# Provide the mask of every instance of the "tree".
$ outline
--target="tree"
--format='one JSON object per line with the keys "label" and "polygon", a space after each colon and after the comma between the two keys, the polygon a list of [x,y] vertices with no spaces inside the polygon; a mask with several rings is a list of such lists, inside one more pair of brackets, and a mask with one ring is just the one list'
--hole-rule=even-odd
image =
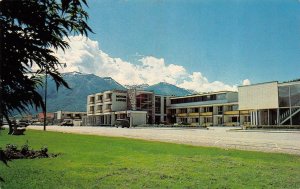
{"label": "tree", "polygon": [[[41,74],[46,73],[55,81],[57,88],[62,85],[69,88],[67,83],[63,79],[58,70],[63,64],[54,56],[54,52],[59,49],[65,49],[69,47],[68,42],[63,38],[73,34],[79,34],[87,36],[88,32],[92,32],[91,28],[87,25],[88,14],[84,9],[87,5],[86,0],[0,0],[0,7],[0,64],[0,90],[1,112],[11,126],[11,123],[8,118],[15,110],[21,113],[28,111],[28,106],[39,108],[45,108],[42,96],[36,90],[38,86],[43,84]],[[35,73],[32,73],[33,66],[38,68]]]}

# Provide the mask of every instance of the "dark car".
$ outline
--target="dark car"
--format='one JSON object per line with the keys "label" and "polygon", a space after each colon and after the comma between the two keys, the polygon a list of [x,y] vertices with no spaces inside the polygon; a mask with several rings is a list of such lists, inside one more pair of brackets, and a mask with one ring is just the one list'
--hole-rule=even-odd
{"label": "dark car", "polygon": [[60,124],[62,126],[74,126],[73,122],[69,121],[65,121]]}
{"label": "dark car", "polygon": [[115,121],[115,125],[117,128],[120,127],[124,128],[125,127],[129,128],[130,126],[130,122],[126,119],[118,119]]}
{"label": "dark car", "polygon": [[18,124],[20,127],[27,127],[29,125],[29,121],[25,120],[20,120]]}

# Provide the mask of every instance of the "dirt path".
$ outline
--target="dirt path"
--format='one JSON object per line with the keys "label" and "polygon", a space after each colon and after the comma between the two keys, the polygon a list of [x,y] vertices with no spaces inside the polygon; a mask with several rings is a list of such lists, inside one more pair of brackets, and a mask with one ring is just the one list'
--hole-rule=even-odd
{"label": "dirt path", "polygon": [[[224,148],[259,151],[286,153],[300,155],[300,131],[252,131],[232,130],[232,128],[217,127],[213,127],[208,130],[204,129],[173,128],[146,128],[142,127],[132,128],[97,127],[72,127],[48,126],[47,131],[53,131],[69,133],[74,133],[95,135],[108,136],[114,136],[121,137],[142,139],[155,141],[159,141],[192,145],[199,146],[212,146]],[[29,129],[34,129],[41,130],[44,128],[40,126],[28,126]]]}

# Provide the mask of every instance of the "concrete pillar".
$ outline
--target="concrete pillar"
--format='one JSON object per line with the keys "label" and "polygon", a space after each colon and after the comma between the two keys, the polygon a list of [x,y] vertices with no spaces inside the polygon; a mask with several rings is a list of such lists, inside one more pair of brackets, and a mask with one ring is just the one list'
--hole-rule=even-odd
{"label": "concrete pillar", "polygon": [[258,115],[257,110],[255,110],[254,115],[254,124],[257,125],[258,125]]}
{"label": "concrete pillar", "polygon": [[161,114],[160,118],[160,122],[164,122],[164,98],[165,97],[161,96],[160,101],[161,106],[160,107]]}
{"label": "concrete pillar", "polygon": [[280,121],[279,116],[280,118],[280,116],[279,107],[277,110],[277,125],[281,124],[279,123]]}
{"label": "concrete pillar", "polygon": [[253,125],[253,111],[251,111],[250,114],[250,125]]}
{"label": "concrete pillar", "polygon": [[133,125],[133,118],[131,114],[130,116],[130,127],[134,126]]}
{"label": "concrete pillar", "polygon": [[268,108],[268,117],[267,115],[268,123],[268,127],[270,124],[270,110]]}
{"label": "concrete pillar", "polygon": [[115,122],[115,114],[111,114],[111,126],[113,126]]}

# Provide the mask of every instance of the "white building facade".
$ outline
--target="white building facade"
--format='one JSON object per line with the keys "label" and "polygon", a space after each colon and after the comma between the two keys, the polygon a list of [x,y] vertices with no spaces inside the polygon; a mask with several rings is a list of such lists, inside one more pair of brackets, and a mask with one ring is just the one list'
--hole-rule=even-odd
{"label": "white building facade", "polygon": [[244,111],[250,111],[250,126],[277,126],[292,127],[296,127],[300,125],[300,82],[299,81],[295,82],[287,82],[285,83],[271,82],[239,87],[239,110]]}
{"label": "white building facade", "polygon": [[[166,118],[166,110],[164,110],[166,107],[164,102],[159,104],[160,107],[155,107],[159,105],[155,102],[156,96],[154,93],[155,92],[132,89],[127,90],[118,90],[106,91],[102,93],[98,93],[87,96],[87,117],[85,121],[86,125],[96,126],[105,125],[113,125],[117,119],[125,119],[129,120],[132,125],[139,125],[148,123],[153,124],[158,116],[159,118],[158,122],[163,122]],[[156,109],[163,110],[163,111],[157,112]],[[160,98],[165,99],[162,95]]]}

